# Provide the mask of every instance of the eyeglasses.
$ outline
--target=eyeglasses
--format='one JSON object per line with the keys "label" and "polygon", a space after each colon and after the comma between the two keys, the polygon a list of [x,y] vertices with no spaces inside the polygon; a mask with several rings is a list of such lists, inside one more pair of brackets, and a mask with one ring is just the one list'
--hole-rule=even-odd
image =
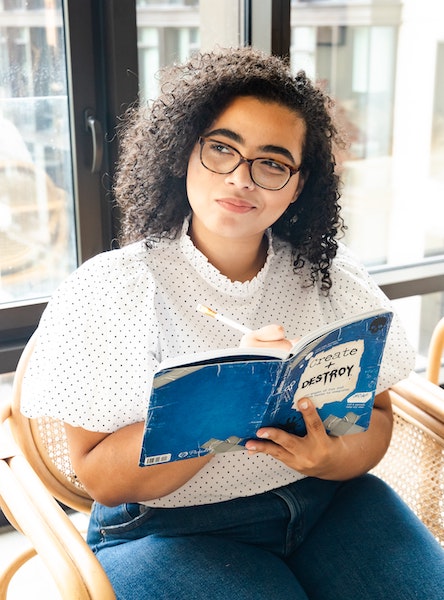
{"label": "eyeglasses", "polygon": [[252,181],[258,186],[264,189],[276,191],[282,189],[289,181],[292,176],[299,172],[301,167],[296,168],[271,158],[262,158],[248,159],[244,157],[236,150],[230,146],[222,142],[209,138],[199,137],[200,149],[200,160],[202,165],[207,169],[212,172],[220,174],[228,174],[233,172],[238,168],[240,164],[245,163],[249,164],[249,171]]}

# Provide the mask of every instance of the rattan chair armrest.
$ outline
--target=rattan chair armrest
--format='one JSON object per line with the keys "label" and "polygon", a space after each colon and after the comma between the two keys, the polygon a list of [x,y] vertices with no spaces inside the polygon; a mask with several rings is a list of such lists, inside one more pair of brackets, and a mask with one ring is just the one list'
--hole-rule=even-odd
{"label": "rattan chair armrest", "polygon": [[427,434],[439,444],[444,447],[444,423],[428,413],[401,395],[392,391],[391,394],[391,399],[394,412],[402,418]]}
{"label": "rattan chair armrest", "polygon": [[19,527],[29,540],[47,567],[59,590],[62,598],[85,600],[116,600],[110,583],[98,561],[74,525],[40,481],[23,456],[15,456],[8,460],[0,460],[0,494],[3,504],[13,516]]}
{"label": "rattan chair armrest", "polygon": [[429,380],[435,384],[439,385],[439,377],[441,368],[441,364],[444,348],[444,316],[437,324],[434,329],[432,334],[428,351],[428,361],[426,375]]}
{"label": "rattan chair armrest", "polygon": [[8,424],[8,420],[12,414],[10,401],[0,402],[0,459],[7,459],[21,452],[20,451],[11,434]]}
{"label": "rattan chair armrest", "polygon": [[397,394],[413,405],[421,409],[426,413],[433,417],[439,422],[444,423],[444,389],[441,388],[413,371],[408,378],[401,381],[391,388]]}
{"label": "rattan chair armrest", "polygon": [[[20,453],[20,450],[16,444],[10,432],[7,422],[11,414],[11,406],[9,402],[2,402],[0,405],[0,460],[7,466],[10,458]],[[0,506],[4,514],[4,515],[14,528],[20,531],[20,527],[10,510],[3,500],[1,494],[1,488],[0,491]],[[4,600],[3,599],[0,592],[0,600]]]}
{"label": "rattan chair armrest", "polygon": [[36,555],[36,550],[32,547],[22,551],[16,558],[12,560],[0,574],[0,600],[7,600],[8,589],[11,581],[14,576],[18,571],[28,560]]}
{"label": "rattan chair armrest", "polygon": [[[7,461],[1,460],[0,465],[0,494],[4,503],[13,515],[21,530],[33,545],[54,579],[58,588],[62,593],[67,581],[73,592],[73,597],[88,599],[87,591],[80,577],[72,576],[75,571],[71,568],[70,559],[66,557],[63,546],[57,539],[52,530],[47,523],[46,518],[42,518],[40,511],[25,491],[15,476]],[[52,513],[50,509],[48,514]]]}

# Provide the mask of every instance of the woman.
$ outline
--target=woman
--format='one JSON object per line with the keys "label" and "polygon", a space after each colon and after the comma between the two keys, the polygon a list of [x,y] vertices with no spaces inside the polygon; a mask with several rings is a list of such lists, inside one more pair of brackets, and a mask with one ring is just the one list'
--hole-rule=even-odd
{"label": "woman", "polygon": [[335,438],[327,435],[309,398],[300,402],[308,433],[303,439],[274,428],[262,428],[243,452],[217,454],[140,469],[138,462],[151,375],[160,360],[183,353],[239,345],[239,335],[221,322],[208,322],[195,308],[199,302],[213,306],[254,330],[241,339],[242,346],[290,347],[290,340],[335,319],[390,304],[359,263],[337,239],[341,226],[333,149],[337,136],[329,114],[329,100],[300,72],[295,78],[281,60],[250,49],[237,49],[203,55],[167,71],[159,98],[148,108],[135,110],[123,137],[115,194],[123,215],[123,248],[88,260],[54,295],[39,326],[39,340],[25,384],[23,409],[26,415],[49,414],[65,421],[72,460],[78,476],[95,500],[87,538],[113,583],[118,598],[231,598],[318,599],[437,598],[442,595],[444,558],[441,548],[417,519],[386,485],[366,473],[383,457],[390,440],[392,420],[387,388],[409,374],[414,356],[396,317],[386,347],[370,428],[364,433]]}

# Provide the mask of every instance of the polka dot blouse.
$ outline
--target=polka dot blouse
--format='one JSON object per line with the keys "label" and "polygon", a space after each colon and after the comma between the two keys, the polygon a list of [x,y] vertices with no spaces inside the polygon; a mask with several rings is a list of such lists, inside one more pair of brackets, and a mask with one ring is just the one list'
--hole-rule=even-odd
{"label": "polka dot blouse", "polygon": [[[340,318],[390,304],[365,270],[346,248],[341,245],[331,271],[333,286],[327,298],[309,283],[308,269],[293,271],[291,247],[269,234],[269,248],[266,263],[257,276],[249,282],[232,282],[215,269],[195,247],[187,234],[188,225],[186,221],[181,234],[174,240],[162,240],[149,250],[142,242],[98,255],[82,265],[61,285],[49,303],[39,326],[39,337],[23,386],[22,411],[28,416],[48,415],[91,431],[111,432],[126,425],[144,420],[153,373],[160,360],[186,353],[238,346],[241,334],[216,320],[209,319],[196,310],[197,303],[208,305],[253,329],[272,323],[282,323],[289,338],[299,337],[324,324]],[[165,497],[147,502],[150,506],[169,507],[203,504],[260,493],[298,480],[303,476],[269,456],[239,452],[219,454],[182,487]],[[378,387],[378,392],[407,376],[414,364],[414,354],[396,315],[386,347]]]}

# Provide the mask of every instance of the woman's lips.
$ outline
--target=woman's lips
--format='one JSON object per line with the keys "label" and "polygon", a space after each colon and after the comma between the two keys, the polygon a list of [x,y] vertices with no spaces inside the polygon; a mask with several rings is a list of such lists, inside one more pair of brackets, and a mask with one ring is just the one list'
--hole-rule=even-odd
{"label": "woman's lips", "polygon": [[254,209],[255,207],[249,203],[240,199],[230,198],[217,199],[217,203],[222,207],[231,212],[239,213],[241,214],[246,213]]}

